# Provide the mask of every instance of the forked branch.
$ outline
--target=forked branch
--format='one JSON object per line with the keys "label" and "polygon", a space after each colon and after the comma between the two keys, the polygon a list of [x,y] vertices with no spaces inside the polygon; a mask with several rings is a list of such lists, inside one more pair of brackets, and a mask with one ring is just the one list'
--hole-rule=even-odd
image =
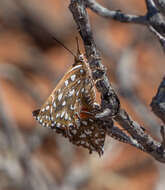
{"label": "forked branch", "polygon": [[[144,151],[149,154],[157,160],[161,162],[165,163],[165,158],[164,141],[163,139],[163,143],[158,142],[152,138],[149,134],[147,134],[143,127],[136,122],[130,117],[126,111],[120,108],[120,102],[108,79],[106,74],[106,70],[102,64],[100,55],[96,47],[93,36],[92,31],[88,17],[87,11],[86,10],[87,6],[96,12],[102,11],[102,7],[97,4],[91,4],[96,2],[94,1],[75,0],[71,0],[70,6],[69,7],[78,28],[78,30],[82,38],[85,48],[86,54],[90,67],[92,71],[93,77],[96,82],[96,86],[98,90],[101,94],[101,102],[102,112],[100,115],[101,118],[105,117],[106,118],[108,117],[109,120],[116,120],[120,124],[123,129],[125,129],[130,136],[124,137],[121,130],[115,130],[114,131],[112,127],[109,135],[113,137],[117,137],[118,135],[126,139],[130,137],[130,140],[126,142],[139,149]],[[117,20],[119,20],[127,17],[128,19],[124,21],[129,22],[130,17],[127,15],[123,17],[121,12],[108,12],[108,10],[104,9],[107,13],[105,13],[111,17],[111,13],[116,14],[116,17],[112,15],[112,18],[121,18]],[[142,18],[143,17],[139,17],[133,16],[132,22],[134,19],[134,21]],[[161,129],[161,134],[164,139],[164,131],[165,130]],[[150,3],[148,8],[151,8]],[[144,24],[146,21],[140,23]],[[150,1],[146,1],[147,4]]]}

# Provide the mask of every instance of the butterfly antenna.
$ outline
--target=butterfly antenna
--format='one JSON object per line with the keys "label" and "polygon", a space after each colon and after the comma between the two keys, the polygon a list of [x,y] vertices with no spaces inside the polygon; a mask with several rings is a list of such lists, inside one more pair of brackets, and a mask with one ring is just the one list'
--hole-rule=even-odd
{"label": "butterfly antenna", "polygon": [[53,39],[65,49],[69,52],[75,57],[78,57],[69,49],[62,43],[54,37],[52,37]]}
{"label": "butterfly antenna", "polygon": [[79,42],[78,37],[76,37],[77,49],[77,55],[78,55],[82,54],[80,52]]}

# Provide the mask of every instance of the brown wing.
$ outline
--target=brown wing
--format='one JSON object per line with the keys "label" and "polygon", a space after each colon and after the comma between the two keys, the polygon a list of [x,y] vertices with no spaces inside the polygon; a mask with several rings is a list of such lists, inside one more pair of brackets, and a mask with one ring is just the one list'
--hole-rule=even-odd
{"label": "brown wing", "polygon": [[90,115],[89,116],[81,119],[79,128],[74,128],[74,125],[71,129],[70,127],[69,133],[73,134],[72,135],[72,139],[69,140],[72,142],[72,143],[86,148],[89,149],[90,154],[91,153],[94,151],[98,152],[99,155],[102,155],[104,151],[103,149],[105,138],[106,132],[102,127],[102,121],[97,119],[96,119]]}
{"label": "brown wing", "polygon": [[70,69],[64,76],[43,105],[40,110],[33,112],[40,124],[45,127],[50,127],[57,130],[55,131],[59,133],[68,138],[73,144],[80,145],[90,150],[90,152],[97,151],[100,155],[103,151],[102,150],[104,143],[105,135],[105,131],[103,134],[103,129],[100,128],[98,124],[93,115],[88,114],[86,117],[82,117],[83,109],[89,113],[93,111],[95,102],[96,101],[94,85],[91,75],[90,70],[88,65],[82,57],[80,57],[79,61],[75,61],[74,66],[70,68]]}

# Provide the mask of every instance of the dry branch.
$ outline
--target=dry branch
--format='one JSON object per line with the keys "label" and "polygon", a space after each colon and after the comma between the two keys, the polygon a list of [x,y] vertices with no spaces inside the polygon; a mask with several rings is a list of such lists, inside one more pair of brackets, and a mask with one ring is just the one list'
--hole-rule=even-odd
{"label": "dry branch", "polygon": [[[136,122],[132,120],[132,119],[125,110],[120,108],[120,102],[108,79],[106,75],[106,71],[104,67],[101,62],[101,58],[99,53],[96,47],[92,33],[92,31],[88,17],[86,9],[87,5],[95,11],[97,7],[97,13],[100,11],[109,11],[106,9],[101,9],[100,5],[94,1],[72,0],[69,7],[78,28],[78,30],[82,38],[85,48],[86,54],[90,67],[92,71],[93,77],[96,82],[96,87],[101,94],[101,102],[102,112],[96,116],[102,118],[108,118],[110,120],[114,119],[128,132],[133,139],[137,142],[136,147],[146,152],[152,156],[157,160],[164,163],[165,161],[165,152],[163,144],[156,141],[148,134],[146,132],[143,127]],[[152,1],[146,0],[148,11],[155,11],[156,9]],[[116,136],[115,131],[113,131],[114,133],[111,137]],[[118,18],[116,17],[110,16],[110,18]],[[101,13],[103,17],[106,16]],[[142,24],[146,23],[146,20]],[[145,19],[147,18],[145,17],[142,18]],[[149,23],[147,20],[147,25]],[[126,142],[130,144],[132,143]],[[164,135],[161,136],[164,137]]]}
{"label": "dry branch", "polygon": [[87,0],[86,3],[87,7],[88,7],[92,10],[97,14],[104,17],[109,18],[122,22],[129,23],[146,24],[147,22],[146,16],[141,16],[126,14],[123,13],[119,10],[113,11],[115,10],[110,10],[102,6],[94,0]]}

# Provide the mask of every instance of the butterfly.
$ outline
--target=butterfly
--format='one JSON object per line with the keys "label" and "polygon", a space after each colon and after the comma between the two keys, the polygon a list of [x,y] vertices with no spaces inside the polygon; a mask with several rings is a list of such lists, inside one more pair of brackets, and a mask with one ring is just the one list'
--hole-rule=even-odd
{"label": "butterfly", "polygon": [[92,74],[88,63],[85,58],[85,56],[78,51],[77,56],[75,56],[75,60],[73,65],[69,69],[67,73],[62,78],[41,108],[37,110],[33,111],[33,115],[40,124],[44,127],[49,127],[53,129],[58,133],[62,134],[64,137],[68,138],[70,142],[78,146],[81,146],[88,149],[91,154],[94,151],[98,152],[99,156],[103,154],[103,148],[105,139],[106,131],[102,126],[102,121],[95,118],[96,113],[100,110],[100,105],[96,101],[96,94],[94,81],[92,78]]}

